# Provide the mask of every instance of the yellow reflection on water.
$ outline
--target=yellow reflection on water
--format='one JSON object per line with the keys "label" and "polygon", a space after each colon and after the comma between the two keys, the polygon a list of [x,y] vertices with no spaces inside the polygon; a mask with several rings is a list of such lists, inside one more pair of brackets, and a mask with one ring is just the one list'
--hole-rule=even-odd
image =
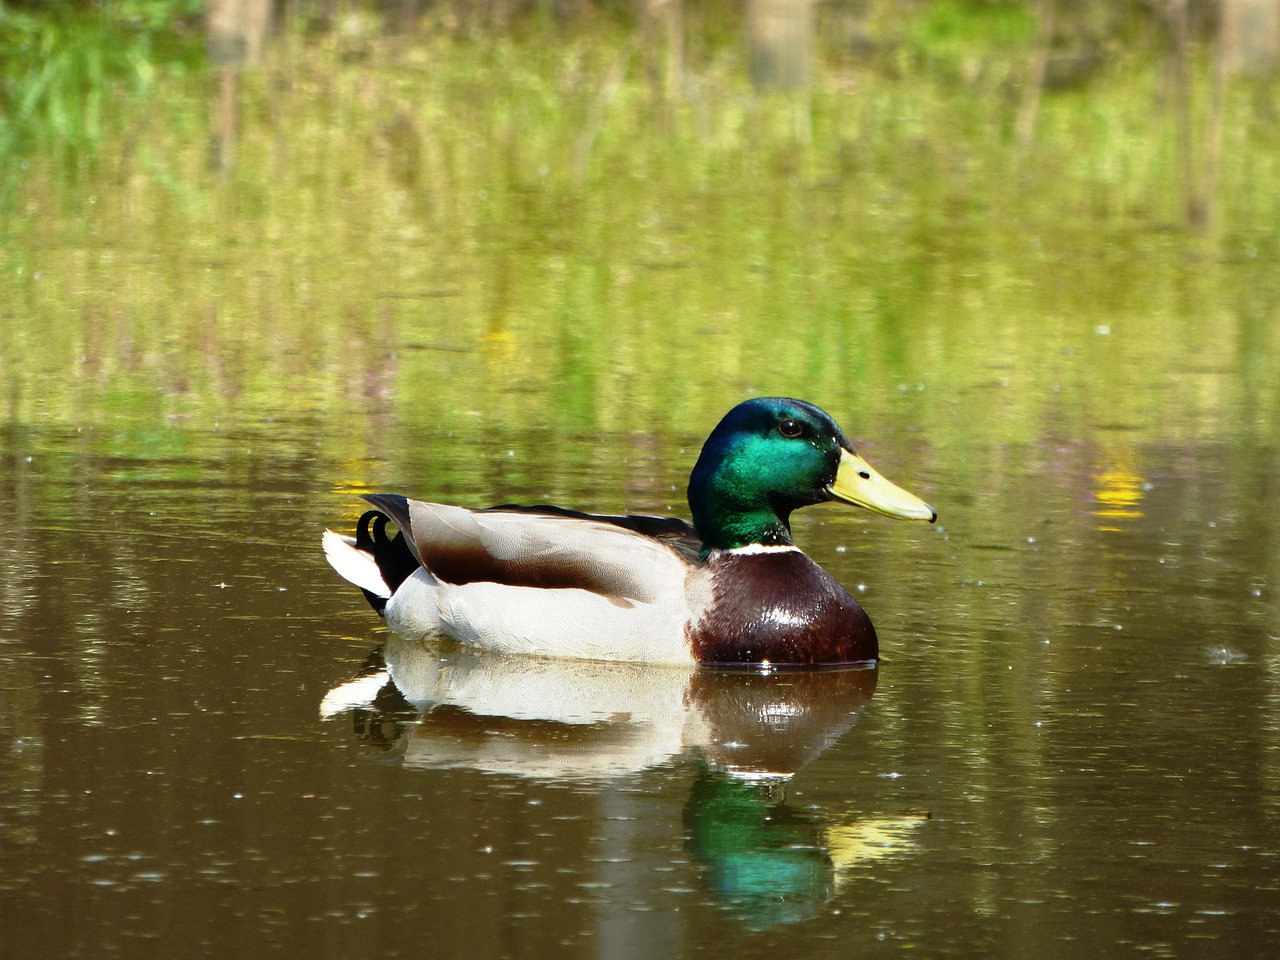
{"label": "yellow reflection on water", "polygon": [[835,884],[837,889],[842,888],[856,868],[909,852],[916,842],[915,830],[929,819],[928,813],[911,813],[863,819],[829,826],[826,835],[828,851],[835,868]]}
{"label": "yellow reflection on water", "polygon": [[1095,489],[1094,498],[1098,506],[1091,513],[1100,520],[1095,526],[1099,531],[1114,532],[1123,529],[1115,524],[1120,521],[1143,517],[1141,506],[1145,493],[1145,480],[1128,461],[1128,457],[1112,461],[1106,468],[1094,474]]}
{"label": "yellow reflection on water", "polygon": [[481,337],[480,342],[485,357],[494,373],[504,374],[508,372],[518,358],[519,348],[515,337],[511,331],[504,329],[497,329],[486,333]]}

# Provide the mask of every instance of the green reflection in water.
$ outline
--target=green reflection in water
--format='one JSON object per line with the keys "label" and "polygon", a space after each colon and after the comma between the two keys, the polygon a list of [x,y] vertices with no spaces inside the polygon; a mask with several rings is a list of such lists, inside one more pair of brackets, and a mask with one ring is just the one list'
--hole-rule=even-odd
{"label": "green reflection in water", "polygon": [[27,165],[21,161],[34,153],[56,165],[61,172],[74,174],[82,162],[90,161],[105,132],[111,128],[120,95],[144,97],[153,91],[160,74],[176,74],[199,69],[196,35],[178,28],[200,14],[200,0],[116,0],[103,4],[82,4],[61,0],[46,4],[6,3],[0,9],[0,202],[7,201]]}
{"label": "green reflection in water", "polygon": [[683,814],[690,848],[707,867],[709,884],[735,914],[758,928],[798,922],[812,917],[825,905],[834,887],[834,866],[820,839],[820,824],[815,817],[784,806],[775,797],[776,785],[745,782],[703,774],[694,784]]}
{"label": "green reflection in water", "polygon": [[[235,166],[221,173],[208,168],[211,81],[200,75],[160,75],[150,97],[112,98],[116,121],[102,131],[96,161],[73,170],[36,156],[4,229],[3,418],[74,426],[116,420],[206,427],[318,416],[333,453],[399,456],[431,434],[525,424],[556,433],[697,439],[734,400],[763,391],[803,395],[833,410],[855,437],[928,436],[930,443],[1021,442],[1122,426],[1132,438],[1209,438],[1228,427],[1269,435],[1277,418],[1277,138],[1256,110],[1261,81],[1238,80],[1228,97],[1217,232],[1202,238],[1183,234],[1171,130],[1160,110],[1161,51],[1149,46],[1115,58],[1084,88],[1045,95],[1033,144],[1017,147],[998,71],[1018,68],[1034,38],[1024,18],[976,22],[962,5],[938,5],[900,34],[878,33],[886,48],[919,61],[905,73],[888,53],[860,58],[828,49],[820,82],[805,96],[756,96],[745,89],[734,33],[709,23],[690,68],[689,96],[658,109],[628,31],[611,22],[461,42],[431,31],[394,38],[356,27],[314,39],[284,36],[264,69],[242,75]],[[981,41],[989,58],[970,70]]]}

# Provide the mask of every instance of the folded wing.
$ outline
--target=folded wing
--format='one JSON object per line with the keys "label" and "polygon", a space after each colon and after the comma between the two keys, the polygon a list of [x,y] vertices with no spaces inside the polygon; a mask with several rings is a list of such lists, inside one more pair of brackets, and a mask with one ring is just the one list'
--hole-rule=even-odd
{"label": "folded wing", "polygon": [[475,510],[381,494],[365,497],[399,527],[416,559],[441,581],[457,585],[482,582],[548,589],[583,589],[612,599],[648,603],[681,586],[702,545],[689,523],[673,518],[596,516],[543,507],[503,507]]}

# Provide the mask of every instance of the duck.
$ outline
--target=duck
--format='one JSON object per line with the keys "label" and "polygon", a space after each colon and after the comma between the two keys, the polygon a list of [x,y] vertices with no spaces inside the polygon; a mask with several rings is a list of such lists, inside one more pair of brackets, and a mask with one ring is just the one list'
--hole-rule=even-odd
{"label": "duck", "polygon": [[598,515],[547,505],[468,508],[375,492],[362,497],[372,506],[358,519],[354,537],[325,530],[322,543],[326,559],[339,575],[360,588],[391,631],[404,637],[441,638],[500,654],[681,665],[780,667],[872,663],[879,659],[878,636],[868,615],[850,593],[793,542],[790,519],[796,509],[829,502],[861,507],[892,518],[935,522],[938,514],[927,503],[883,477],[861,457],[832,417],[814,403],[786,397],[758,397],[741,402],[726,413],[705,442],[688,481],[687,497],[692,519],[638,515]]}

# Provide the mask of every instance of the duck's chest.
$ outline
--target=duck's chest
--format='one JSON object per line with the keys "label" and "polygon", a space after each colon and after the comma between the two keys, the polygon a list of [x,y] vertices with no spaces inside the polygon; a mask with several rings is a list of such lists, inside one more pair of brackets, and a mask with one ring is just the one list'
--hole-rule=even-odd
{"label": "duck's chest", "polygon": [[714,559],[701,571],[707,582],[707,605],[688,627],[689,641],[695,660],[707,663],[747,663],[798,664],[848,663],[875,659],[879,655],[876,634],[869,618],[851,595],[821,568],[797,549],[767,549],[756,552],[725,552]]}

